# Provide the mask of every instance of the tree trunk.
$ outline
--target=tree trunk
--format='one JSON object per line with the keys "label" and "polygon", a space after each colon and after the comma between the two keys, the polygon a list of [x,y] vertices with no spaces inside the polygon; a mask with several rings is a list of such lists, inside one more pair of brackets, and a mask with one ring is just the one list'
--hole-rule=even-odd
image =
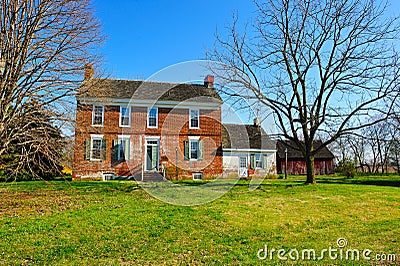
{"label": "tree trunk", "polygon": [[364,170],[364,164],[360,154],[357,155],[358,160],[361,170],[362,173],[366,172]]}
{"label": "tree trunk", "polygon": [[397,173],[400,174],[400,163],[399,159],[396,159],[397,163]]}
{"label": "tree trunk", "polygon": [[314,156],[307,154],[305,159],[306,161],[306,169],[307,173],[306,184],[314,184],[316,183],[315,179],[314,166]]}
{"label": "tree trunk", "polygon": [[372,172],[371,168],[369,164],[366,164],[366,165],[368,169],[368,173],[372,173]]}

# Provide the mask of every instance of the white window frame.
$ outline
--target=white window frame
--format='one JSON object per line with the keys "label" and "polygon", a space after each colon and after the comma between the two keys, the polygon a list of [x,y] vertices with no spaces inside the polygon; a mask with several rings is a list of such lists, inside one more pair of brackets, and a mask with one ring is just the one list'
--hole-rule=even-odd
{"label": "white window frame", "polygon": [[[120,108],[119,123],[119,127],[130,127],[131,125],[131,107],[126,105],[121,105]],[[127,115],[128,117],[128,125],[123,125],[122,122],[122,108],[126,108],[128,113]]]}
{"label": "white window frame", "polygon": [[[192,161],[198,161],[199,159],[200,148],[199,145],[200,140],[200,136],[189,136],[189,144],[188,142],[189,148],[189,160]],[[191,143],[193,142],[197,142],[197,158],[192,158],[192,148]]]}
{"label": "white window frame", "polygon": [[[104,126],[104,106],[102,105],[98,105],[94,104],[92,108],[92,126],[96,126],[99,127]],[[102,120],[101,124],[94,124],[95,120],[95,108],[97,107],[101,107],[102,109]]]}
{"label": "white window frame", "polygon": [[[200,109],[196,109],[192,108],[190,109],[189,110],[189,129],[199,129],[200,127]],[[192,111],[197,111],[197,117],[198,125],[197,127],[193,127],[191,121],[192,121],[192,117],[191,115]]]}
{"label": "white window frame", "polygon": [[[148,107],[147,114],[147,127],[150,128],[158,128],[158,108],[156,107]],[[157,110],[156,111],[156,125],[154,126],[150,126],[150,111],[153,109]]]}
{"label": "white window frame", "polygon": [[[254,156],[254,168],[257,169],[264,169],[263,154],[261,153],[255,153]],[[260,162],[261,163],[261,167],[257,165],[257,162]],[[259,158],[259,160],[257,160],[257,155],[261,156]]]}
{"label": "white window frame", "polygon": [[[103,135],[91,135],[90,152],[90,161],[101,161],[102,159],[102,153],[103,139]],[[94,140],[100,140],[100,158],[93,158],[93,144]]]}
{"label": "white window frame", "polygon": [[[192,178],[193,180],[198,181],[203,180],[203,173],[201,172],[196,172],[192,173]],[[195,178],[196,175],[198,175],[201,177],[199,178]]]}
{"label": "white window frame", "polygon": [[[131,144],[130,141],[130,136],[123,135],[119,135],[118,138],[118,147],[117,160],[119,161],[123,159],[128,162],[129,158],[127,160],[124,155],[122,159],[120,155],[122,147],[125,147],[125,145],[121,145],[122,143],[122,141],[128,141],[129,146],[128,144],[129,149]],[[130,150],[128,152],[129,155],[130,151]],[[125,150],[124,153],[125,155]]]}

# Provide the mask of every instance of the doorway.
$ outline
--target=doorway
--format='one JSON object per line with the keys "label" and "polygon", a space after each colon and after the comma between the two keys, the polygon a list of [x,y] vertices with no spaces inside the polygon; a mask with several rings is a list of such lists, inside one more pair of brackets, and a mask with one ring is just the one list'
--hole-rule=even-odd
{"label": "doorway", "polygon": [[239,159],[238,173],[239,177],[248,177],[248,167],[247,156],[240,156]]}
{"label": "doorway", "polygon": [[157,139],[146,139],[146,171],[158,171],[159,165],[159,140]]}

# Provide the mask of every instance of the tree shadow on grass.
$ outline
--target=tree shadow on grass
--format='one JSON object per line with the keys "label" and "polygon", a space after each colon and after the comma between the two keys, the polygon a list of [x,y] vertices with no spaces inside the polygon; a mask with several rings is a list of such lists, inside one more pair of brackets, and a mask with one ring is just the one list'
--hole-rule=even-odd
{"label": "tree shadow on grass", "polygon": [[250,180],[224,180],[227,182],[213,182],[212,180],[208,181],[203,180],[201,181],[190,181],[183,180],[179,181],[172,182],[178,185],[189,186],[197,186],[206,185],[210,187],[223,187],[227,186],[236,187],[249,187],[253,186],[258,189],[263,188],[288,188],[300,186],[306,186],[305,181],[293,180],[279,180],[281,181],[274,180],[271,182],[265,181],[260,184],[251,184]]}
{"label": "tree shadow on grass", "polygon": [[383,186],[400,187],[400,179],[396,178],[392,179],[379,179],[379,177],[375,178],[377,179],[366,179],[360,178],[362,179],[356,178],[328,178],[318,179],[317,181],[317,185],[318,183],[325,184],[343,184],[360,185],[364,185]]}

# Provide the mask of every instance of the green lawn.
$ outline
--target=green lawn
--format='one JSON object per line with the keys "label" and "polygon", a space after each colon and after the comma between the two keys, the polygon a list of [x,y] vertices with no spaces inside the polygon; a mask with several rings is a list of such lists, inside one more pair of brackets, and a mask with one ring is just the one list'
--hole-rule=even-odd
{"label": "green lawn", "polygon": [[[319,265],[362,265],[389,264],[389,261],[378,262],[374,261],[331,260],[326,253],[322,261],[301,260],[294,263],[285,252],[288,261],[281,261],[274,252],[273,259],[258,260],[257,252],[264,247],[289,250],[314,249],[319,257],[322,249],[338,248],[336,241],[340,237],[348,240],[343,252],[349,249],[372,250],[370,256],[373,260],[376,254],[397,254],[395,264],[400,265],[400,176],[382,177],[361,177],[349,180],[336,177],[319,178],[316,185],[303,185],[304,177],[292,177],[288,180],[266,180],[257,190],[249,190],[247,181],[241,181],[231,190],[222,197],[207,204],[189,207],[169,205],[154,198],[133,182],[65,182],[61,181],[41,182],[0,183],[0,265],[27,265],[34,264],[57,265],[197,265],[284,265],[288,264]],[[193,186],[190,182],[180,185]]]}

